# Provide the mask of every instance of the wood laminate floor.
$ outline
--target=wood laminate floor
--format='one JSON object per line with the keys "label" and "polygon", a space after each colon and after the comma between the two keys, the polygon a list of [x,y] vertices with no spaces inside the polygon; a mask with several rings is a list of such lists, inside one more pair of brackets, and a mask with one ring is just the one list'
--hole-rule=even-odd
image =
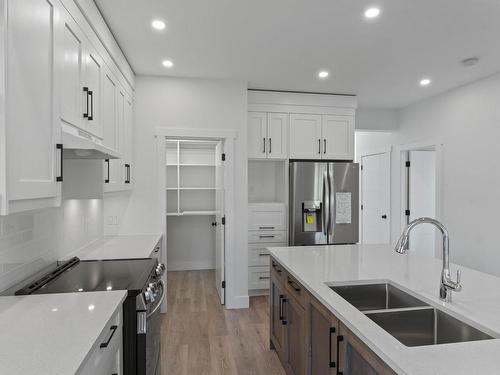
{"label": "wood laminate floor", "polygon": [[168,313],[164,315],[162,324],[161,361],[162,375],[220,375],[225,374],[286,375],[275,352],[269,349],[269,314],[267,297],[250,297],[250,309],[227,310],[220,304],[215,286],[214,271],[183,271],[181,272],[168,272]]}

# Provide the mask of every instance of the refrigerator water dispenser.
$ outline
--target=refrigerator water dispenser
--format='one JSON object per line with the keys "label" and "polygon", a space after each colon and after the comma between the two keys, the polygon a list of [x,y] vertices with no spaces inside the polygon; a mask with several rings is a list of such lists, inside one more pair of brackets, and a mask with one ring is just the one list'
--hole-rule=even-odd
{"label": "refrigerator water dispenser", "polygon": [[323,228],[322,217],[322,201],[306,201],[302,203],[302,212],[303,232],[322,232]]}

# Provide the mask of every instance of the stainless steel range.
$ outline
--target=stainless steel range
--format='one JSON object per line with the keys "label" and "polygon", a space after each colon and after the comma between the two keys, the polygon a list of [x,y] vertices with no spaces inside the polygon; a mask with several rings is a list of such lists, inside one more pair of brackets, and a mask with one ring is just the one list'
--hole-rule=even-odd
{"label": "stainless steel range", "polygon": [[84,292],[118,290],[128,290],[128,295],[123,304],[123,355],[124,375],[155,375],[160,373],[160,344],[161,322],[160,311],[161,305],[166,295],[165,285],[161,278],[165,271],[165,266],[158,263],[156,259],[97,260],[81,261],[75,257],[50,269],[15,292],[16,295]]}

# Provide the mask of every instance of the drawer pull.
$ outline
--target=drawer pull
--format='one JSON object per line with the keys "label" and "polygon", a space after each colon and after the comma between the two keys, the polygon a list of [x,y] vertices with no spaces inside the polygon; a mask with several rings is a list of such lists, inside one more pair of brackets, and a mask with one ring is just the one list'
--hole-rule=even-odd
{"label": "drawer pull", "polygon": [[268,280],[271,278],[268,276],[261,276],[260,275],[259,280]]}
{"label": "drawer pull", "polygon": [[100,344],[100,348],[107,348],[118,327],[117,325],[114,325],[110,327],[111,334],[110,335],[106,342]]}
{"label": "drawer pull", "polygon": [[270,254],[266,253],[259,253],[259,256],[270,256]]}
{"label": "drawer pull", "polygon": [[288,279],[288,283],[295,291],[296,292],[300,292],[301,290],[301,289],[294,281],[289,278]]}
{"label": "drawer pull", "polygon": [[275,235],[259,235],[259,238],[275,238]]}
{"label": "drawer pull", "polygon": [[272,230],[276,228],[273,226],[260,226],[259,229],[264,230]]}

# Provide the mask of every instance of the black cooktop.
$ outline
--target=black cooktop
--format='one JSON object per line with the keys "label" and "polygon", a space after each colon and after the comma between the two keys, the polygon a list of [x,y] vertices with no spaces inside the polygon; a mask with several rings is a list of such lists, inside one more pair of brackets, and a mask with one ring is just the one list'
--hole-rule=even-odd
{"label": "black cooktop", "polygon": [[35,286],[33,282],[19,290],[16,294],[42,294],[97,291],[128,290],[130,294],[135,294],[141,292],[148,280],[156,265],[156,259],[137,259],[115,260],[97,260],[81,261],[76,258],[73,263],[69,263],[66,269],[58,275],[45,282]]}

